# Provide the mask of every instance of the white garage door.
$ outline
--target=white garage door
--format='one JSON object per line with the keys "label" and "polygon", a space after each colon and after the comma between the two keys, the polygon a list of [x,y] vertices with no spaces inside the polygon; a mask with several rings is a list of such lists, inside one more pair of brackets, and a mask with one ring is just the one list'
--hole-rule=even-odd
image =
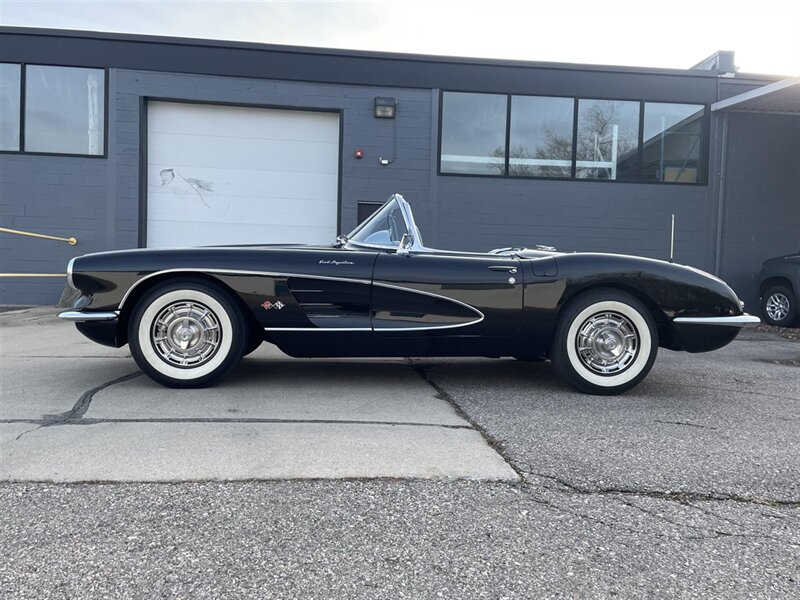
{"label": "white garage door", "polygon": [[161,102],[149,102],[147,118],[147,156],[148,168],[147,211],[147,247],[162,247],[260,243],[332,243],[336,238],[339,135],[339,115],[328,113]]}

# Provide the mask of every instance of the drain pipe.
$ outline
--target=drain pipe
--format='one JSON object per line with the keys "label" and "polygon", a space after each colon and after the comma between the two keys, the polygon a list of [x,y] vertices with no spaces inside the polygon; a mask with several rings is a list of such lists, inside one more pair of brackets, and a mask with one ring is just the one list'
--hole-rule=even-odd
{"label": "drain pipe", "polygon": [[725,182],[727,167],[728,117],[727,110],[722,113],[722,134],[720,158],[720,163],[718,189],[718,210],[716,234],[715,269],[714,274],[719,277],[721,274],[722,249],[723,222],[725,210]]}

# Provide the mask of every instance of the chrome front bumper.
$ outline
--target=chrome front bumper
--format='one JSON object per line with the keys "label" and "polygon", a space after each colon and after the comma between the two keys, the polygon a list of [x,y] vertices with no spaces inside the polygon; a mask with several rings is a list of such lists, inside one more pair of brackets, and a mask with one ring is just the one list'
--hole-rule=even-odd
{"label": "chrome front bumper", "polygon": [[719,317],[677,317],[672,320],[676,323],[694,325],[728,326],[741,328],[744,327],[757,325],[761,322],[759,318],[755,316],[747,314],[737,316]]}
{"label": "chrome front bumper", "polygon": [[119,315],[119,311],[95,312],[85,312],[73,310],[60,313],[58,317],[67,321],[74,322],[112,321],[118,319]]}

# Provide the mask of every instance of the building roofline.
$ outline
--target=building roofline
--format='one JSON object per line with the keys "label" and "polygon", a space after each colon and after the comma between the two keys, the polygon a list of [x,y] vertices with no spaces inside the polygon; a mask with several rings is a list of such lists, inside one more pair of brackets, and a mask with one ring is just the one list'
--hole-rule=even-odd
{"label": "building roofline", "polygon": [[0,26],[0,35],[14,35],[60,37],[95,40],[227,49],[234,49],[278,53],[405,61],[444,64],[451,64],[582,71],[626,73],[707,78],[717,78],[716,71],[693,69],[656,68],[631,66],[552,62],[421,54],[299,46],[269,44],[265,43],[179,37],[80,30]]}
{"label": "building roofline", "polygon": [[711,105],[711,112],[733,108],[741,105],[749,101],[769,96],[790,88],[796,87],[800,93],[800,77],[791,77],[764,86],[756,89],[745,92],[717,102]]}

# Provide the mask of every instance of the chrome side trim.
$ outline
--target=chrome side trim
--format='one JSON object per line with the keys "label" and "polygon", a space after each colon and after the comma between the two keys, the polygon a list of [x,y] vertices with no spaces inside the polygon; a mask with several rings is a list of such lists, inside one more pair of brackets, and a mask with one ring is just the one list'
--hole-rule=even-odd
{"label": "chrome side trim", "polygon": [[448,329],[451,329],[469,326],[477,324],[483,320],[483,315],[481,318],[465,323],[442,325],[425,326],[415,327],[387,327],[372,330],[382,333],[387,332],[393,332],[422,331]]}
{"label": "chrome side trim", "polygon": [[59,318],[67,321],[74,322],[105,321],[110,321],[117,320],[119,315],[119,311],[97,312],[85,312],[72,310],[63,312],[58,315]]}
{"label": "chrome side trim", "polygon": [[676,323],[687,324],[722,326],[743,327],[752,325],[756,325],[761,322],[759,318],[748,314],[744,314],[739,316],[719,317],[677,317],[672,320]]}
{"label": "chrome side trim", "polygon": [[264,331],[277,332],[283,331],[290,332],[333,332],[337,331],[344,332],[350,332],[357,331],[381,333],[388,332],[400,332],[423,331],[458,328],[476,324],[482,321],[482,318],[467,323],[448,325],[422,326],[420,327],[391,327],[375,329],[366,327],[360,328],[311,327],[265,327]]}
{"label": "chrome side trim", "polygon": [[340,328],[309,327],[265,327],[264,330],[270,332],[278,332],[282,331],[293,332],[351,332],[370,332],[374,331],[370,327]]}

